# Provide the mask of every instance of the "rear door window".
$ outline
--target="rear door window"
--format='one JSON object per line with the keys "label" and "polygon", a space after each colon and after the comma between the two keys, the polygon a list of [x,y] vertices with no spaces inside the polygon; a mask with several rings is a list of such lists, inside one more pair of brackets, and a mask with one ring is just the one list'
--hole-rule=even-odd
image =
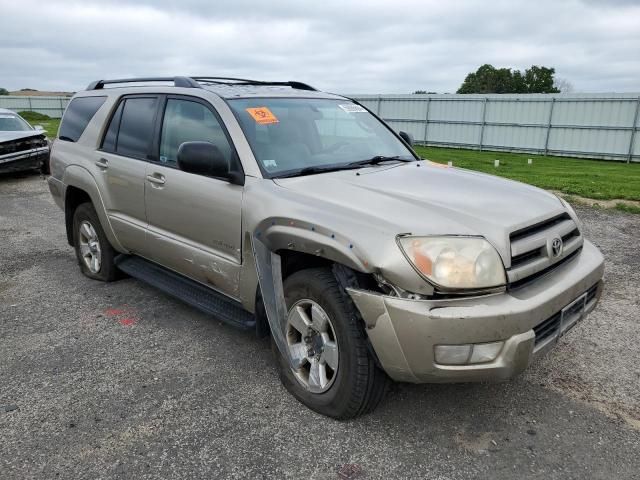
{"label": "rear door window", "polygon": [[[154,125],[158,99],[157,97],[134,97],[125,99],[122,109],[121,118],[119,118],[119,128],[115,144],[115,152],[120,155],[146,159],[149,152],[152,141],[154,130]],[[114,115],[113,121],[119,115]]]}
{"label": "rear door window", "polygon": [[81,136],[87,126],[97,111],[104,103],[107,97],[105,96],[91,96],[89,97],[80,97],[72,100],[66,110],[63,117],[59,132],[59,139],[65,141],[76,142]]}

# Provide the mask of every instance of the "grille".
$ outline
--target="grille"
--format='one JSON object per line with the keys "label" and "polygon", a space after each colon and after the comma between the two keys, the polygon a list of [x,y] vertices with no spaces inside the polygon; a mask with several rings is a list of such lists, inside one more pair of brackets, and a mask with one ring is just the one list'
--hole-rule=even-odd
{"label": "grille", "polygon": [[534,328],[535,336],[535,345],[542,343],[547,339],[556,335],[560,327],[561,312],[557,313]]}
{"label": "grille", "polygon": [[[546,273],[574,257],[582,247],[583,239],[578,227],[568,213],[564,213],[510,233],[511,257],[511,265],[507,272],[510,288],[521,286]],[[554,256],[550,245],[554,238],[561,238],[563,245],[562,251],[559,256]]]}
{"label": "grille", "polygon": [[[535,340],[535,346],[543,344],[549,339],[559,335],[561,326],[561,310],[535,327],[534,326]],[[586,311],[588,312],[591,306],[590,304],[595,300],[597,294],[598,284],[595,284],[587,290],[585,306],[586,304]],[[565,324],[565,332],[567,328]]]}
{"label": "grille", "polygon": [[598,285],[596,284],[591,287],[587,292],[586,303],[587,306],[595,299],[597,292]]}

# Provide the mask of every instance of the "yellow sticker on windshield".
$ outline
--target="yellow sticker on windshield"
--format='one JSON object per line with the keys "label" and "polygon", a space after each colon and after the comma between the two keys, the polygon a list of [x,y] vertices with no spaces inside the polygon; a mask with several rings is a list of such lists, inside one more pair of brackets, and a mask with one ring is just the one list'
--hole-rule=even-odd
{"label": "yellow sticker on windshield", "polygon": [[266,107],[256,107],[254,108],[247,108],[246,110],[258,124],[264,125],[265,124],[269,124],[278,123],[279,121],[275,115]]}

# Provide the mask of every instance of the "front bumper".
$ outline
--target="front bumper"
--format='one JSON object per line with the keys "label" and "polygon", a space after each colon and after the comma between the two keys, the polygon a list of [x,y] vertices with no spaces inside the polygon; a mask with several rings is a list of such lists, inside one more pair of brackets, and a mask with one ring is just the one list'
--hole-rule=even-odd
{"label": "front bumper", "polygon": [[[523,287],[500,294],[472,298],[437,300],[416,300],[387,296],[371,291],[347,289],[365,321],[368,336],[383,368],[393,380],[416,383],[484,381],[496,381],[508,379],[523,371],[534,359],[548,351],[557,341],[558,336],[536,341],[536,330],[540,331],[540,325],[549,320],[590,289],[592,293],[584,308],[585,314],[593,310],[601,294],[605,260],[598,249],[586,240],[580,254],[548,274]],[[453,345],[486,343],[504,340],[504,345],[496,358],[491,362],[466,365],[443,365],[435,362],[434,349],[435,345]]]}
{"label": "front bumper", "polygon": [[21,171],[35,168],[39,168],[48,161],[50,152],[49,147],[41,147],[33,149],[0,156],[0,173],[10,172]]}

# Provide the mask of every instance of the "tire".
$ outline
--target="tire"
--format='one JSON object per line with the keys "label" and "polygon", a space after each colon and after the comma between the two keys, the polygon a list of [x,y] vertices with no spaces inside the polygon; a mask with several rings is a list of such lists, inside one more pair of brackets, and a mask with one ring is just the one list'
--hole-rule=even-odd
{"label": "tire", "polygon": [[[117,253],[108,241],[92,203],[83,203],[76,208],[73,215],[73,238],[76,255],[81,270],[84,275],[90,278],[110,283],[118,278],[118,271],[114,259]],[[98,259],[98,264],[86,259],[87,255]]]}
{"label": "tire", "polygon": [[[327,341],[321,348],[322,355],[311,356],[312,360],[319,358],[321,365],[325,347],[333,343],[337,345],[337,368],[332,372],[329,361],[325,363],[325,379],[330,377],[325,387],[313,385],[310,371],[313,364],[306,359],[303,367],[295,371],[281,354],[272,338],[272,349],[276,357],[278,371],[282,382],[287,390],[298,400],[312,410],[329,417],[341,420],[353,418],[370,412],[378,405],[387,390],[389,379],[383,371],[378,368],[369,350],[368,341],[359,312],[346,293],[340,286],[330,269],[326,268],[315,268],[296,272],[284,281],[284,292],[289,314],[285,337],[289,345],[315,345],[313,340],[309,343],[305,343],[304,336],[298,344],[298,331],[291,327],[290,323],[295,308],[301,308],[303,312],[311,301],[311,309],[316,308],[315,312],[320,312],[314,304],[320,307],[329,322]],[[308,380],[305,384],[304,375],[309,368]]]}
{"label": "tire", "polygon": [[46,176],[50,174],[50,159],[48,156],[46,159],[42,161],[40,167],[39,166],[39,171],[42,175]]}

